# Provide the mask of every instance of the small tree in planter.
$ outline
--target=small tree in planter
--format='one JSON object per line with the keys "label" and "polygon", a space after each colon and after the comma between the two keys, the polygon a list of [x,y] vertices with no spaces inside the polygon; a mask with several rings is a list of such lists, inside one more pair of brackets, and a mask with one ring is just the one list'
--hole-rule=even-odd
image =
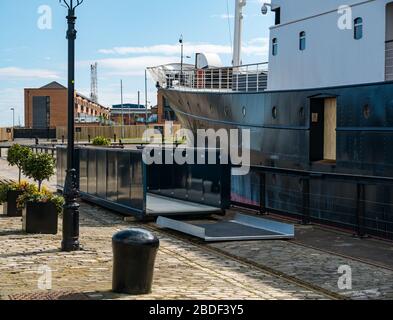
{"label": "small tree in planter", "polygon": [[42,183],[45,180],[49,180],[55,173],[55,161],[50,155],[46,154],[32,154],[23,164],[23,170],[27,177],[35,180],[38,184],[38,190],[41,191]]}
{"label": "small tree in planter", "polygon": [[58,215],[61,213],[64,202],[63,197],[57,196],[42,187],[42,183],[44,180],[48,180],[55,174],[55,162],[51,156],[46,154],[32,154],[24,163],[23,170],[28,177],[34,179],[38,184],[38,189],[36,192],[26,193],[18,198],[18,207],[23,210],[23,230],[28,233],[41,234],[57,234],[58,228]]}
{"label": "small tree in planter", "polygon": [[9,147],[7,160],[10,166],[16,166],[19,170],[19,184],[21,181],[21,176],[23,169],[25,161],[32,155],[32,153],[31,149],[25,146],[22,146],[18,144],[14,144],[10,149]]}
{"label": "small tree in planter", "polygon": [[30,190],[35,187],[25,182],[21,183],[21,176],[23,169],[24,164],[31,155],[32,153],[31,149],[25,146],[23,146],[16,144],[9,148],[7,160],[10,166],[16,166],[19,170],[19,178],[18,183],[4,183],[0,185],[0,204],[3,204],[3,212],[6,216],[11,217],[18,217],[22,216],[22,212],[17,207],[17,199],[25,192]]}
{"label": "small tree in planter", "polygon": [[62,212],[65,202],[63,197],[55,195],[47,190],[46,188],[43,188],[41,192],[37,190],[29,193],[25,193],[18,198],[18,208],[23,211],[23,229],[26,233],[35,234],[57,234],[58,230],[58,216]]}

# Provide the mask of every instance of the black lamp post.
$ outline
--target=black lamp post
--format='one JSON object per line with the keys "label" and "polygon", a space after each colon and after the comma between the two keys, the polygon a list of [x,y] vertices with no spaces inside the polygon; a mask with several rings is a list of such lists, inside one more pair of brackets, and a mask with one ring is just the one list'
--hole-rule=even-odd
{"label": "black lamp post", "polygon": [[75,41],[77,33],[75,29],[75,24],[76,18],[75,13],[75,9],[82,4],[84,0],[59,0],[68,10],[67,20],[68,24],[67,38],[68,40],[68,133],[67,156],[67,172],[64,190],[65,203],[63,211],[63,232],[62,251],[68,252],[80,250],[79,235],[79,206],[77,199],[79,196],[74,151],[75,109]]}

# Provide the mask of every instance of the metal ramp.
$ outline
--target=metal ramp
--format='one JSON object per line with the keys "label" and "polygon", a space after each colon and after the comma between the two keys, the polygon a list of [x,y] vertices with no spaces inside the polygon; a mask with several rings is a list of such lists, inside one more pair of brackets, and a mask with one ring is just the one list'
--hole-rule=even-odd
{"label": "metal ramp", "polygon": [[158,216],[163,215],[167,216],[169,215],[206,214],[217,214],[222,212],[221,208],[180,200],[162,196],[148,193],[147,196],[146,207],[146,211],[148,215]]}
{"label": "metal ramp", "polygon": [[236,214],[233,219],[212,222],[200,221],[189,222],[172,219],[165,217],[158,217],[157,224],[159,227],[173,230],[202,239],[207,242],[234,241],[268,240],[289,239],[293,239],[295,236],[295,230],[294,225],[287,224],[265,219],[250,216],[241,214]]}

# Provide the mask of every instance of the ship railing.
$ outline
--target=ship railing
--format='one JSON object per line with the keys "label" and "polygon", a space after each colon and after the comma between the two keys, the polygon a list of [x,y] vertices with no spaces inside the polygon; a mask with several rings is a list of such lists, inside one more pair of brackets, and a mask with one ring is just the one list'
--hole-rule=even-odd
{"label": "ship railing", "polygon": [[184,69],[174,68],[168,68],[168,66],[161,66],[148,69],[159,87],[168,89],[183,90],[209,91],[218,92],[228,91],[243,92],[259,92],[267,90],[268,72],[268,63],[260,63],[258,64],[252,64],[235,67],[212,68],[202,69],[190,68],[188,64]]}

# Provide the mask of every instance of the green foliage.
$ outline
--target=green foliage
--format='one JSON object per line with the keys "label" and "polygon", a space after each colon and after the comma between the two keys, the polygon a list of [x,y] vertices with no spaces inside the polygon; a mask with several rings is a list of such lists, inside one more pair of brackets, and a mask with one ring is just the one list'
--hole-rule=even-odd
{"label": "green foliage", "polygon": [[20,183],[8,183],[0,184],[0,205],[6,202],[7,198],[8,192],[13,191],[17,191],[25,193],[30,193],[37,192],[38,190],[36,186],[32,184],[30,184],[26,182],[22,182]]}
{"label": "green foliage", "polygon": [[32,154],[32,153],[31,149],[25,146],[22,146],[18,144],[14,144],[8,151],[8,155],[7,160],[10,166],[16,166],[19,170],[19,182],[21,182],[21,175],[24,165],[24,164],[27,160]]}
{"label": "green foliage", "polygon": [[62,213],[65,202],[64,198],[61,196],[55,195],[44,188],[41,192],[37,190],[36,190],[32,192],[27,192],[20,196],[17,201],[17,205],[20,210],[24,209],[26,205],[26,203],[30,202],[39,203],[48,203],[50,202],[54,204],[56,208],[57,213],[60,214]]}
{"label": "green foliage", "polygon": [[93,145],[96,146],[110,146],[111,144],[111,143],[110,139],[104,138],[106,137],[99,136],[95,138],[94,138],[92,142]]}
{"label": "green foliage", "polygon": [[44,180],[48,180],[54,175],[55,171],[55,161],[50,155],[46,154],[31,154],[25,163],[24,161],[23,170],[26,176],[38,182],[38,189],[41,190],[41,185]]}

